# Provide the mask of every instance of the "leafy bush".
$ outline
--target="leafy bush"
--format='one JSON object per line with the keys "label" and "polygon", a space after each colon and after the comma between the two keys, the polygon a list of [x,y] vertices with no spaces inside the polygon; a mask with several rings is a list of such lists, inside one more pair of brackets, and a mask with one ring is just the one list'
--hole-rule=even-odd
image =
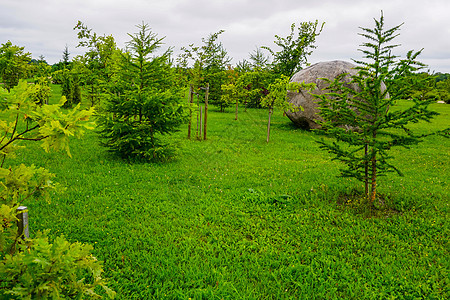
{"label": "leafy bush", "polygon": [[50,84],[48,79],[44,77],[37,77],[35,81],[35,86],[32,97],[35,102],[41,105],[43,104],[47,104],[51,94]]}
{"label": "leafy bush", "polygon": [[57,237],[51,244],[44,233],[38,233],[37,237],[21,244],[15,255],[7,254],[0,264],[0,294],[3,289],[5,294],[19,299],[44,298],[60,299],[65,298],[77,299],[90,298],[102,298],[95,290],[97,286],[101,286],[112,299],[115,293],[106,286],[106,281],[100,276],[103,271],[101,263],[91,254],[92,246],[79,243],[70,243],[62,236]]}
{"label": "leafy bush", "polygon": [[41,146],[46,150],[65,150],[69,156],[68,136],[80,137],[86,129],[92,129],[92,124],[86,122],[94,111],[80,110],[78,106],[65,114],[61,109],[65,101],[64,96],[58,105],[40,105],[34,101],[35,88],[20,80],[18,85],[9,91],[0,88],[0,106],[2,118],[0,122],[0,180],[0,296],[22,299],[41,298],[86,298],[99,297],[95,291],[96,286],[102,287],[110,297],[114,297],[114,292],[107,288],[101,276],[102,271],[101,264],[90,253],[93,247],[77,243],[71,244],[60,236],[51,244],[45,233],[24,241],[22,236],[18,236],[18,231],[16,211],[21,202],[30,197],[48,196],[48,191],[57,189],[58,185],[52,182],[53,174],[41,167],[20,165],[5,167],[5,162],[11,162],[18,150],[25,147],[19,142],[26,141],[42,141]]}

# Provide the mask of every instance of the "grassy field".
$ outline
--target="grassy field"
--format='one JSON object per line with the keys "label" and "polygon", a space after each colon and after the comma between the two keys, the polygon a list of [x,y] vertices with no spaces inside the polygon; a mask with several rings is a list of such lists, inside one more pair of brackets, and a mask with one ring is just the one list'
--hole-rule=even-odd
{"label": "grassy field", "polygon": [[[91,131],[81,140],[71,140],[72,159],[61,153],[46,153],[36,145],[28,148],[14,162],[44,166],[57,175],[57,181],[68,188],[64,193],[53,195],[51,202],[29,199],[26,204],[30,210],[30,232],[50,228],[52,237],[63,233],[70,241],[80,241],[94,245],[94,255],[104,262],[105,275],[120,299],[421,299],[450,299],[449,258],[449,207],[450,141],[434,135],[412,149],[397,149],[393,152],[395,163],[404,173],[405,177],[389,176],[380,179],[379,192],[383,194],[390,209],[372,213],[364,213],[357,209],[358,203],[342,196],[362,189],[361,183],[337,177],[340,165],[325,152],[319,151],[315,133],[295,128],[281,112],[274,114],[270,144],[265,143],[267,111],[252,109],[241,111],[237,122],[232,109],[224,114],[212,109],[209,113],[208,141],[187,140],[187,126],[170,138],[180,149],[175,160],[165,164],[128,163],[111,157],[98,143],[98,136]],[[422,132],[442,128],[449,125],[450,106],[437,104],[431,107],[441,113],[434,123],[414,125]]]}

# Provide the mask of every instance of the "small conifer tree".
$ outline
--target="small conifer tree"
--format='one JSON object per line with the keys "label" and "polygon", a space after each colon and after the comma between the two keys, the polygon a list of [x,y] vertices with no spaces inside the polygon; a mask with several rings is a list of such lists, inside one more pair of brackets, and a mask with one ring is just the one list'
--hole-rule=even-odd
{"label": "small conifer tree", "polygon": [[411,98],[412,105],[404,110],[393,110],[397,100],[407,97],[406,91],[421,83],[417,77],[409,76],[409,80],[404,80],[407,76],[422,69],[424,65],[416,60],[422,50],[417,52],[409,51],[405,59],[400,59],[392,54],[392,50],[399,45],[391,44],[394,38],[398,36],[398,31],[401,25],[385,30],[383,13],[379,20],[375,20],[375,29],[361,28],[364,32],[359,34],[368,40],[363,45],[364,61],[355,61],[358,65],[356,75],[351,76],[350,83],[359,87],[353,90],[345,79],[349,74],[343,74],[327,87],[329,92],[320,97],[320,114],[323,119],[322,127],[327,135],[335,140],[331,142],[321,140],[321,147],[334,155],[336,159],[345,163],[348,167],[342,170],[342,176],[355,178],[365,183],[365,191],[369,204],[373,205],[377,196],[378,177],[394,171],[401,175],[403,174],[390,162],[392,158],[389,154],[389,150],[396,146],[408,147],[418,143],[426,136],[413,133],[407,125],[421,121],[430,121],[437,113],[429,110],[428,106],[431,102],[426,100]]}
{"label": "small conifer tree", "polygon": [[136,158],[153,161],[167,160],[173,153],[173,148],[162,140],[162,135],[173,133],[185,120],[185,114],[181,103],[182,95],[176,87],[174,71],[171,67],[169,57],[171,53],[170,49],[159,56],[154,55],[162,43],[162,38],[158,38],[156,34],[151,32],[147,24],[137,25],[140,30],[137,34],[130,35],[131,40],[128,44],[129,51],[121,56],[121,60],[117,62],[117,72],[110,86],[110,96],[105,109],[99,119],[100,132],[103,139],[103,143],[112,152],[124,158]]}

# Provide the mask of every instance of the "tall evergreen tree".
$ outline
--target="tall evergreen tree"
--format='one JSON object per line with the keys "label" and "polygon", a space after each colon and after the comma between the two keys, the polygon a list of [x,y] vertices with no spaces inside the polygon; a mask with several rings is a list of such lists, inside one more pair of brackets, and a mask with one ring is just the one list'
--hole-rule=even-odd
{"label": "tall evergreen tree", "polygon": [[62,62],[66,68],[69,68],[70,60],[70,54],[68,48],[67,44],[66,46],[65,44],[65,48],[63,52],[63,58]]}

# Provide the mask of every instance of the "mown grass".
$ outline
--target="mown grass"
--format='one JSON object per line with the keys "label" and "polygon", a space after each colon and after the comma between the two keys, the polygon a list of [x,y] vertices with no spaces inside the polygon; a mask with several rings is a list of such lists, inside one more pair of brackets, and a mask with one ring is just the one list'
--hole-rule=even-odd
{"label": "mown grass", "polygon": [[[65,193],[52,195],[51,202],[29,199],[26,204],[30,209],[30,232],[51,228],[51,235],[64,234],[70,241],[80,241],[94,245],[94,256],[104,261],[105,275],[120,299],[355,299],[417,298],[440,299],[450,298],[449,261],[449,167],[450,163],[449,140],[434,135],[410,150],[400,149],[393,151],[396,165],[405,173],[404,178],[392,175],[380,179],[379,192],[383,194],[390,209],[374,213],[360,213],[354,199],[342,197],[362,188],[361,183],[337,177],[340,165],[319,149],[315,133],[295,128],[279,111],[273,117],[270,144],[265,143],[267,115],[265,110],[248,109],[239,113],[239,120],[235,121],[233,112],[220,113],[213,109],[209,111],[208,141],[187,140],[187,125],[169,139],[181,146],[176,159],[166,164],[129,163],[113,158],[98,143],[98,136],[91,131],[81,140],[71,140],[72,159],[61,153],[45,153],[36,145],[28,147],[15,161],[44,166],[57,175],[57,181],[67,187]],[[413,125],[424,132],[448,126],[450,106],[437,104],[432,107],[442,114],[432,123]]]}

